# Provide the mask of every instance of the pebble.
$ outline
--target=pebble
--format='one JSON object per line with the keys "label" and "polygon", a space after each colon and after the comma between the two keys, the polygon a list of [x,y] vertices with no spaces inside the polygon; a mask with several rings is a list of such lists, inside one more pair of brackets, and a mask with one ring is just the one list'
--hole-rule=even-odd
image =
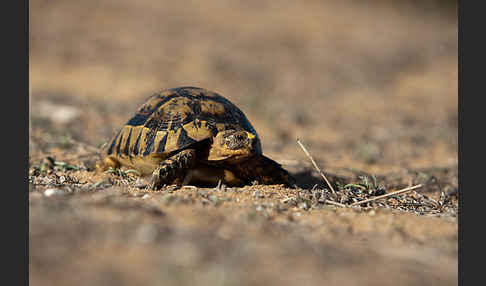
{"label": "pebble", "polygon": [[78,118],[81,114],[80,109],[72,106],[55,104],[50,102],[44,101],[46,102],[40,102],[38,108],[39,108],[38,113],[41,117],[47,118],[54,122],[62,124],[66,124],[72,122]]}
{"label": "pebble", "polygon": [[148,184],[146,180],[138,178],[133,184],[133,186],[140,189],[148,187],[149,184]]}
{"label": "pebble", "polygon": [[255,191],[254,191],[252,195],[253,195],[253,197],[259,198],[263,198],[266,196],[263,194],[258,190],[257,190]]}
{"label": "pebble", "polygon": [[59,179],[59,183],[62,184],[67,181],[65,176],[60,176]]}
{"label": "pebble", "polygon": [[62,195],[65,193],[62,190],[58,189],[48,189],[44,191],[44,196],[49,197],[56,195]]}

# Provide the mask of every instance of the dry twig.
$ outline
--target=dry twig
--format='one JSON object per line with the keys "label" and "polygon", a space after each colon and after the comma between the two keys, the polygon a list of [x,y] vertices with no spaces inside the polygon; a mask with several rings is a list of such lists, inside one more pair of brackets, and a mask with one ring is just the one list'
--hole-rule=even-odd
{"label": "dry twig", "polygon": [[424,185],[420,184],[418,185],[417,185],[405,188],[401,190],[396,191],[383,195],[379,196],[369,199],[355,202],[349,205],[350,207],[364,203],[365,203],[377,200],[388,197],[404,193],[409,192],[418,188],[424,187],[422,186]]}
{"label": "dry twig", "polygon": [[327,199],[326,198],[325,203],[326,203],[337,206],[342,207],[348,207],[347,205],[343,204]]}
{"label": "dry twig", "polygon": [[300,146],[304,152],[306,154],[313,164],[316,170],[318,171],[325,181],[330,188],[330,189],[334,195],[336,193],[333,188],[331,184],[329,182],[326,177],[317,165],[313,158],[312,157],[307,150],[300,141],[301,140],[297,139],[297,142]]}

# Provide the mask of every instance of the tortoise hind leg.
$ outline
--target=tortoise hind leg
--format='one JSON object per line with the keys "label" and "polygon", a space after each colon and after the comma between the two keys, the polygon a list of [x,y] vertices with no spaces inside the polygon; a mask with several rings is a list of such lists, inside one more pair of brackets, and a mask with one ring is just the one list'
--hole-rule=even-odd
{"label": "tortoise hind leg", "polygon": [[294,180],[290,174],[280,164],[269,158],[262,155],[258,157],[258,164],[262,169],[259,178],[259,182],[265,184],[282,184],[286,186],[291,186],[294,182]]}
{"label": "tortoise hind leg", "polygon": [[269,158],[263,155],[259,155],[261,156],[254,157],[240,164],[236,165],[233,169],[234,173],[239,177],[243,179],[249,183],[256,181],[261,184],[269,185],[276,184],[282,184],[286,186],[290,186],[294,183],[294,179],[292,177],[280,164]]}
{"label": "tortoise hind leg", "polygon": [[194,166],[196,162],[196,151],[193,149],[187,149],[183,150],[161,162],[159,166],[153,171],[152,176],[152,181],[151,186],[153,189],[157,189],[161,188],[165,184],[169,184],[173,183],[177,179],[181,180],[186,176],[187,170]]}

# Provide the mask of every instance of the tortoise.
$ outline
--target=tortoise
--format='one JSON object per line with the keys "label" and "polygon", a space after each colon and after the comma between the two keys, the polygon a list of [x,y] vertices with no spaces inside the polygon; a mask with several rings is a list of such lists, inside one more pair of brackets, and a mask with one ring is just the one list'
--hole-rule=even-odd
{"label": "tortoise", "polygon": [[148,99],[109,142],[102,150],[103,159],[100,169],[117,168],[122,166],[137,170],[144,177],[150,176],[151,187],[157,189],[170,184],[186,184],[215,185],[221,183],[231,186],[242,186],[256,182],[262,184],[281,184],[289,186],[292,179],[288,172],[278,163],[262,154],[262,148],[259,136],[254,128],[240,109],[220,94],[203,88],[186,86],[162,90],[151,95]]}

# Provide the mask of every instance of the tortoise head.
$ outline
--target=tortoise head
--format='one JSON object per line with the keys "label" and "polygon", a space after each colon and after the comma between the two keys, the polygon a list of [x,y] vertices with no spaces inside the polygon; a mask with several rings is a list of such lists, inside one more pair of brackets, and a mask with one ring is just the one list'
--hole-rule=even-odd
{"label": "tortoise head", "polygon": [[218,133],[214,139],[209,153],[208,160],[213,161],[228,160],[226,161],[236,162],[249,157],[259,152],[260,144],[257,136],[249,132],[242,130],[226,130]]}

